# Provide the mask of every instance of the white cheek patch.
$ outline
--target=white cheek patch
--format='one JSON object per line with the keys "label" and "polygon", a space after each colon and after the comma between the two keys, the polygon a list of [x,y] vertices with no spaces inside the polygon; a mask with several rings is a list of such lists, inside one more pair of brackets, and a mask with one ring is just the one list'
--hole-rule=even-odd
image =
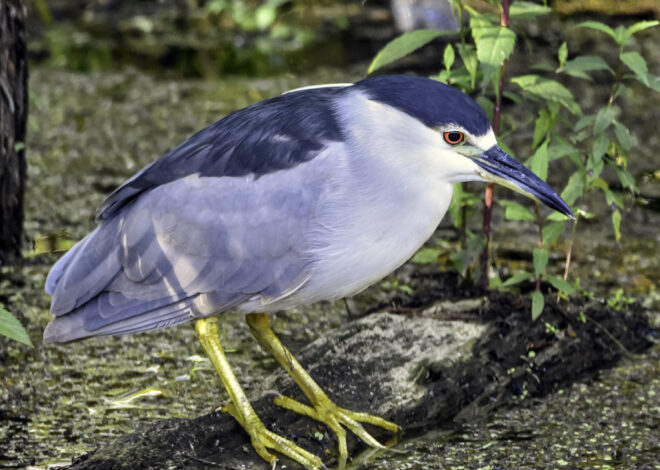
{"label": "white cheek patch", "polygon": [[489,149],[497,144],[497,140],[493,131],[492,128],[489,128],[488,132],[480,136],[472,136],[471,140],[474,145],[480,148],[485,150]]}

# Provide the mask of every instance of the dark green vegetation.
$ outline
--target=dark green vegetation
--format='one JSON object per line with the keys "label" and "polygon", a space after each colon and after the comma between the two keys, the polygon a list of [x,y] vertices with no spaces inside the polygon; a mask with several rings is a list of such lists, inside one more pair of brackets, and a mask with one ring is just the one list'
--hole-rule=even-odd
{"label": "dark green vegetation", "polygon": [[31,57],[44,64],[82,72],[112,71],[119,65],[130,65],[159,74],[166,70],[175,75],[213,79],[229,74],[261,75],[288,72],[300,73],[321,66],[339,65],[345,54],[342,44],[342,33],[348,25],[348,14],[359,12],[359,5],[334,1],[316,1],[311,9],[307,1],[257,0],[197,0],[182,2],[176,0],[123,2],[91,2],[30,0],[33,11],[33,40],[30,46]]}
{"label": "dark green vegetation", "polygon": [[[316,70],[299,77],[284,75],[254,79],[230,77],[205,82],[153,76],[131,68],[83,75],[46,67],[31,69],[31,120],[27,143],[29,164],[26,233],[35,242],[22,268],[3,268],[0,277],[0,301],[26,325],[34,350],[0,338],[0,465],[19,467],[64,462],[101,446],[106,456],[112,440],[140,429],[153,430],[173,425],[157,418],[198,418],[197,422],[218,426],[205,448],[209,460],[221,458],[211,451],[229,452],[219,440],[238,433],[228,417],[204,416],[227,399],[189,324],[144,335],[99,339],[45,348],[39,340],[50,315],[43,285],[47,271],[60,254],[94,227],[94,210],[107,194],[134,172],[199,129],[231,111],[290,88],[326,82],[345,82],[363,77],[367,65],[341,69]],[[529,302],[523,297],[505,298],[518,317],[513,322],[504,311],[497,325],[514,333],[493,337],[503,362],[455,382],[447,381],[450,360],[413,370],[423,386],[485,380],[505,382],[511,378],[536,390],[503,393],[498,410],[483,409],[478,419],[458,428],[442,419],[443,428],[399,444],[408,454],[383,453],[365,468],[653,468],[657,454],[660,361],[657,345],[638,356],[651,331],[626,330],[630,316],[610,311],[608,318],[586,309],[584,317],[563,299],[555,311],[555,295],[546,296],[548,310],[533,324],[528,323]],[[604,173],[608,185],[624,203],[619,243],[611,228],[612,208],[597,190],[585,194],[582,205],[595,217],[581,221],[572,250],[571,276],[579,277],[581,289],[591,292],[590,309],[600,313],[608,303],[624,312],[644,311],[657,330],[660,305],[659,170],[657,124],[660,120],[659,97],[631,79],[631,93],[617,103],[617,118],[631,129],[632,150],[627,162],[640,190],[636,197],[617,185],[616,173]],[[477,299],[478,312],[481,292],[444,286],[436,272],[452,270],[451,254],[460,248],[460,232],[447,220],[417,260],[349,304],[354,315],[361,315],[379,305],[405,319],[433,314],[424,310],[441,298],[446,300],[437,316],[464,325],[480,324],[476,314],[455,301],[455,291]],[[515,76],[535,62],[557,65],[556,50],[566,40],[570,54],[601,55],[612,65],[618,52],[607,37],[553,16],[529,23],[506,75]],[[518,271],[533,271],[533,249],[539,238],[534,224],[504,219],[504,211],[495,209],[492,254],[498,275],[504,280]],[[334,329],[353,324],[342,303],[319,305],[277,316],[273,326],[293,351]],[[240,317],[229,314],[224,322],[223,343],[233,349],[229,357],[249,395],[259,397],[262,384],[277,365],[250,339]],[[504,140],[521,161],[530,153],[537,108],[504,100],[504,122],[527,123]],[[611,91],[612,79],[606,72],[593,82],[566,76],[577,103],[585,110],[600,107]],[[659,74],[658,27],[636,35],[630,48],[646,57],[651,73]],[[557,370],[574,372],[587,365],[593,370],[539,383],[527,370],[563,356]],[[330,452],[336,448],[324,429],[307,420],[301,427],[313,451],[325,444]],[[561,277],[568,238],[558,238],[559,250],[550,252],[547,272]],[[572,167],[558,163],[548,175],[551,185],[563,189]],[[324,368],[342,401],[343,367]],[[356,383],[375,393],[392,381],[383,379]],[[346,397],[346,406],[372,408],[367,395],[359,402],[355,394]],[[502,190],[495,195],[532,208],[532,203]],[[410,343],[422,351],[430,347],[427,341],[410,333]],[[422,52],[443,56],[444,44],[430,45]],[[481,220],[467,217],[467,229],[477,232]],[[525,295],[536,289],[534,281],[518,285]],[[612,370],[596,371],[619,358],[623,360]],[[382,371],[395,358],[385,350]],[[595,344],[590,356],[576,348]],[[553,355],[560,343],[568,356]],[[203,463],[187,458],[186,465],[204,467]],[[419,55],[401,67],[418,66]],[[424,278],[439,289],[428,293]],[[171,427],[177,443],[183,429]],[[595,352],[604,359],[585,362]],[[447,402],[437,398],[437,414]],[[382,372],[355,367],[356,373]],[[628,298],[634,298],[640,306],[629,307]],[[466,345],[463,354],[473,350],[474,341]],[[418,435],[422,429],[411,429],[406,436]],[[293,418],[276,418],[284,426]],[[403,424],[418,418],[401,416]],[[276,409],[263,400],[272,415]]]}
{"label": "dark green vegetation", "polygon": [[[446,45],[442,58],[444,69],[434,78],[457,87],[470,94],[478,94],[478,101],[490,115],[494,129],[505,149],[508,136],[534,129],[526,163],[543,180],[547,179],[551,161],[553,169],[563,162],[563,174],[570,174],[561,196],[571,206],[576,217],[572,224],[563,277],[548,273],[549,247],[553,247],[567,227],[567,218],[556,212],[543,216],[537,203],[534,213],[516,201],[497,200],[505,209],[506,219],[534,222],[539,228],[538,246],[533,250],[533,270],[518,270],[504,281],[497,272],[491,275],[488,249],[493,198],[493,184],[488,184],[484,198],[482,235],[467,230],[465,220],[478,198],[458,184],[450,212],[455,227],[461,230],[465,242],[462,249],[452,254],[452,260],[458,271],[467,274],[479,255],[480,263],[473,267],[483,286],[506,288],[532,279],[537,285],[531,296],[531,313],[534,320],[542,313],[545,301],[541,288],[542,281],[548,281],[564,298],[580,292],[580,281],[568,282],[572,250],[579,220],[595,216],[586,203],[586,193],[600,191],[610,212],[615,241],[620,241],[622,213],[625,205],[621,190],[634,198],[639,195],[634,175],[627,169],[632,147],[631,131],[621,120],[621,101],[629,98],[640,84],[654,92],[660,92],[660,77],[650,73],[645,58],[635,49],[635,35],[659,25],[658,21],[645,20],[613,28],[599,21],[582,21],[574,26],[597,31],[609,41],[616,53],[569,55],[569,44],[565,40],[558,48],[556,60],[525,63],[526,56],[515,52],[517,39],[528,31],[528,23],[552,13],[548,6],[523,1],[491,0],[492,12],[477,11],[459,0],[452,3],[460,18],[469,17],[458,32],[418,30],[407,33],[393,40],[376,56],[369,68],[369,73],[402,58],[439,37],[459,36],[454,42]],[[595,78],[609,85],[609,94],[584,108],[575,100],[574,92],[580,88],[570,77],[593,83]],[[505,99],[527,109],[528,114],[537,116],[534,123],[507,118],[501,110]]]}

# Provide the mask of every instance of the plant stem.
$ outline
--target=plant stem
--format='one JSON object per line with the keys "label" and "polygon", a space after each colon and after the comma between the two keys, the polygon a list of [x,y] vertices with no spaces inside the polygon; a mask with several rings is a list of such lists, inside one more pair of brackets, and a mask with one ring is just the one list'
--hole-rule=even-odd
{"label": "plant stem", "polygon": [[[540,212],[539,203],[535,203],[535,208],[536,220],[539,232],[539,241],[538,246],[542,249],[544,245],[543,242],[543,219]],[[544,274],[540,274],[536,280],[536,290],[540,291],[542,276]]]}
{"label": "plant stem", "polygon": [[464,26],[464,6],[462,1],[458,3],[459,23],[459,28],[461,41],[461,45],[465,45],[466,32],[466,28]]}
{"label": "plant stem", "polygon": [[[563,278],[566,282],[567,280],[570,267],[571,257],[573,247],[575,238],[577,225],[579,220],[579,214],[577,214],[572,228],[570,240],[569,245],[567,252],[565,264],[565,269]],[[560,299],[560,293],[558,290],[557,295],[557,303]]]}
{"label": "plant stem", "polygon": [[621,58],[620,58],[622,50],[620,47],[619,52],[617,59],[617,67],[615,81],[610,95],[608,100],[608,104],[612,104],[615,98],[615,96],[619,88],[622,79],[622,75],[623,71]]}
{"label": "plant stem", "polygon": [[[485,290],[488,286],[489,249],[494,191],[494,183],[487,183],[484,196],[484,209],[482,223],[482,227],[485,240],[485,245],[480,257],[481,275],[480,284]],[[504,85],[506,65],[505,60],[502,65],[494,109],[492,126],[495,134],[499,134],[502,103],[502,96]],[[508,27],[510,0],[502,0],[501,27]]]}
{"label": "plant stem", "polygon": [[459,240],[461,249],[465,248],[466,237],[467,223],[467,206],[463,205],[461,208],[461,218],[460,229]]}

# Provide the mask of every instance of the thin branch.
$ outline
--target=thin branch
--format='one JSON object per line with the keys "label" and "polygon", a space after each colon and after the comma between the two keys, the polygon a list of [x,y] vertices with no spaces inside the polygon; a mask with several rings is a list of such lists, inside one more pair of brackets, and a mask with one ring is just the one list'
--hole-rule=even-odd
{"label": "thin branch", "polygon": [[[485,238],[485,245],[480,257],[481,273],[480,283],[483,289],[487,289],[488,285],[489,250],[494,193],[494,183],[487,183],[484,195],[484,209],[482,223],[482,227]],[[495,134],[498,135],[500,130],[500,122],[502,103],[502,95],[505,83],[506,61],[503,61],[502,65],[494,109],[492,126]],[[502,0],[501,26],[508,27],[510,0]]]}

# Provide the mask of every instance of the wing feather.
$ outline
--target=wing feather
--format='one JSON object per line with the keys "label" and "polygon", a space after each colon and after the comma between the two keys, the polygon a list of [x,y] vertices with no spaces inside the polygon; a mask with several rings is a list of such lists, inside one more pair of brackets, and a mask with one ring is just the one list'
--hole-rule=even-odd
{"label": "wing feather", "polygon": [[93,335],[121,334],[143,331],[218,313],[260,296],[265,306],[296,291],[310,278],[311,260],[307,257],[309,233],[319,210],[319,203],[328,179],[327,166],[309,162],[281,174],[220,178],[192,175],[155,188],[143,194],[114,217],[105,221],[68,256],[53,284],[53,304],[57,317],[45,331],[45,341],[67,341]]}

